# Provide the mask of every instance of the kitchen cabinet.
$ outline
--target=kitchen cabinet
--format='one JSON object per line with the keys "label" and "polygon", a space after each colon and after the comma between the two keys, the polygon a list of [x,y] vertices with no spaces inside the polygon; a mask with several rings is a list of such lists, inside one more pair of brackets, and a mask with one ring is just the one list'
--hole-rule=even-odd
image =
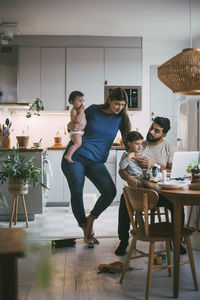
{"label": "kitchen cabinet", "polygon": [[[69,203],[70,201],[70,192],[66,178],[65,178],[61,169],[61,162],[64,151],[65,150],[47,150],[47,158],[50,162],[53,176],[49,176],[49,185],[50,189],[48,192],[47,197],[47,201],[48,203],[53,202],[64,202]],[[115,184],[116,182],[116,157],[117,151],[115,150],[110,150],[110,152],[106,165],[111,175],[114,182]],[[85,179],[84,192],[86,194],[96,194],[97,199],[99,195],[100,195],[98,191],[91,181],[86,177]]]}
{"label": "kitchen cabinet", "polygon": [[17,91],[18,97],[17,95],[18,101],[19,103],[24,102],[28,103],[32,103],[35,99],[36,97],[40,97],[40,48],[38,47],[20,47],[19,49],[18,74],[18,81],[17,79],[18,85]]}
{"label": "kitchen cabinet", "polygon": [[43,102],[45,110],[65,110],[66,105],[65,100],[65,61],[65,47],[61,48],[41,48],[41,98]]}
{"label": "kitchen cabinet", "polygon": [[85,97],[85,108],[92,104],[102,104],[104,101],[104,55],[103,48],[66,48],[66,73],[67,99],[70,93],[75,90],[78,90],[84,93]]}
{"label": "kitchen cabinet", "polygon": [[127,85],[134,86],[138,86],[142,85],[142,48],[105,48],[105,79],[108,85],[114,85],[121,86],[119,85],[129,86]]}
{"label": "kitchen cabinet", "polygon": [[53,202],[65,202],[69,203],[70,201],[70,194],[68,184],[66,178],[65,178],[61,169],[61,162],[64,151],[65,150],[47,150],[47,158],[50,162],[50,164],[52,171],[52,177],[49,173],[49,186],[50,190],[48,192],[47,197],[47,201],[48,203]]}
{"label": "kitchen cabinet", "polygon": [[18,102],[27,102],[32,103],[37,96],[43,100],[45,110],[65,110],[67,104],[69,107],[68,98],[70,93],[75,90],[79,90],[83,92],[85,96],[85,107],[95,104],[102,104],[104,101],[104,86],[106,80],[108,85],[138,86],[142,85],[142,49],[132,47],[126,48],[112,47],[114,48],[76,47],[19,47],[18,82]]}

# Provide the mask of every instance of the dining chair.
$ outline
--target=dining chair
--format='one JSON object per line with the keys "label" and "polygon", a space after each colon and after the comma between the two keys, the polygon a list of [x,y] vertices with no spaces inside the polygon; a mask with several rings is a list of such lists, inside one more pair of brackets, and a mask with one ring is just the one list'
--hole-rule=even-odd
{"label": "dining chair", "polygon": [[[159,196],[157,192],[153,190],[145,188],[136,188],[125,186],[123,190],[125,200],[132,228],[131,232],[132,238],[131,244],[128,253],[120,279],[120,283],[122,283],[129,265],[130,260],[144,257],[148,257],[148,265],[146,285],[146,294],[145,299],[148,300],[149,298],[152,272],[168,269],[168,276],[171,277],[171,269],[173,266],[170,261],[170,241],[173,240],[173,223],[159,221],[155,223],[154,218],[149,217],[149,212],[154,211],[159,198]],[[198,286],[192,250],[190,237],[193,231],[188,228],[182,228],[182,238],[185,239],[187,247],[189,259],[179,263],[182,264],[190,263],[191,270],[193,278],[195,290],[198,290]],[[153,267],[154,255],[163,252],[167,252],[167,264]],[[140,249],[136,248],[137,241],[148,242],[149,244],[149,250],[147,253]],[[155,251],[155,242],[161,242],[161,241],[165,242],[165,249],[157,251]]]}

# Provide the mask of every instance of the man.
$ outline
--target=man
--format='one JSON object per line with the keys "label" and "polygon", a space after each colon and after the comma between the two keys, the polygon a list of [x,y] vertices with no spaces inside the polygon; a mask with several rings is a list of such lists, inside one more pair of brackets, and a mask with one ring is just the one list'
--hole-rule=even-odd
{"label": "man", "polygon": [[[171,169],[174,150],[172,146],[166,141],[164,139],[167,135],[167,133],[170,129],[170,121],[168,118],[160,117],[156,117],[153,122],[147,134],[146,140],[144,144],[143,154],[148,157],[137,158],[141,167],[144,168],[151,167],[156,163],[160,165],[162,169]],[[128,244],[130,224],[129,218],[124,198],[122,193],[120,201],[118,221],[118,233],[120,241],[119,247],[115,250],[115,254],[120,256],[125,254]],[[120,169],[119,172],[120,176],[127,182],[129,186],[139,187],[142,186],[141,182],[133,177],[125,170]],[[171,202],[160,195],[159,198],[158,206],[163,206],[167,208],[171,211],[172,223],[174,214],[173,205]],[[180,250],[181,254],[185,254],[186,252],[185,248],[181,244],[181,248]],[[184,208],[182,211],[182,227],[184,224]]]}

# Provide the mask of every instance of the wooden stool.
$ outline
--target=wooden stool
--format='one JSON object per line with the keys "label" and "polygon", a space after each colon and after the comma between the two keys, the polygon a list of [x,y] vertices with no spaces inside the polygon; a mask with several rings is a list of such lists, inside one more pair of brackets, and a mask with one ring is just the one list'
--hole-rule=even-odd
{"label": "wooden stool", "polygon": [[13,196],[11,209],[11,212],[9,224],[10,229],[12,227],[13,217],[15,213],[14,224],[15,226],[17,222],[18,206],[18,196],[20,196],[22,201],[22,204],[24,212],[24,213],[26,224],[27,229],[29,227],[28,220],[27,211],[25,201],[24,194],[15,194],[11,195]]}

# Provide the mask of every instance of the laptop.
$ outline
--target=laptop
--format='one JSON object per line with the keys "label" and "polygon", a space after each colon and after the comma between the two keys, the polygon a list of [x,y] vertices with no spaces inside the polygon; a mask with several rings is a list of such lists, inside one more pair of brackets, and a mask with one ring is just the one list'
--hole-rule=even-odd
{"label": "laptop", "polygon": [[186,171],[188,165],[192,163],[193,162],[198,162],[199,158],[199,151],[189,151],[185,152],[174,152],[174,153],[170,178],[171,179],[186,177],[188,177],[192,175]]}

